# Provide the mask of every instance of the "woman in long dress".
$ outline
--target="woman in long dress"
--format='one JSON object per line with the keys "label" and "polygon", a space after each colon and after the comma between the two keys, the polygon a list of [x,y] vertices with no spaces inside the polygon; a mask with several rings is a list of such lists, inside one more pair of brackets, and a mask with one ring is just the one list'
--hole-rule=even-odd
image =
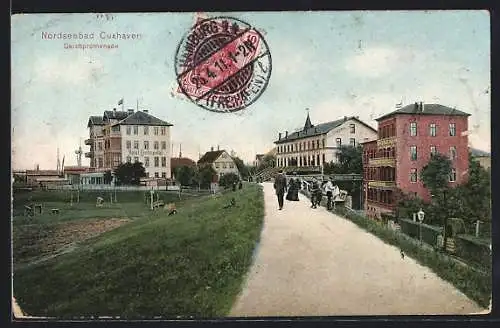
{"label": "woman in long dress", "polygon": [[298,195],[300,187],[301,187],[301,183],[298,178],[294,182],[292,198],[293,201],[299,201]]}
{"label": "woman in long dress", "polygon": [[295,182],[293,178],[291,178],[288,184],[288,189],[286,197],[286,200],[291,201],[293,197],[293,193]]}

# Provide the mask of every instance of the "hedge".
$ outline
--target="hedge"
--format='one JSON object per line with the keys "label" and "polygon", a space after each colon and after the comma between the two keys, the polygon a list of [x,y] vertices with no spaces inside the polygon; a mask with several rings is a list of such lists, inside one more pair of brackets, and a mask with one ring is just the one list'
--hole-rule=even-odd
{"label": "hedge", "polygon": [[458,235],[455,237],[456,251],[456,255],[464,259],[487,269],[491,270],[492,265],[492,261],[491,254],[488,241],[468,235]]}
{"label": "hedge", "polygon": [[[438,236],[442,235],[443,229],[442,227],[438,227],[422,223],[421,225],[422,241],[434,247],[438,247]],[[420,239],[420,223],[411,220],[405,219],[398,219],[401,227],[401,231],[410,236],[418,240]]]}

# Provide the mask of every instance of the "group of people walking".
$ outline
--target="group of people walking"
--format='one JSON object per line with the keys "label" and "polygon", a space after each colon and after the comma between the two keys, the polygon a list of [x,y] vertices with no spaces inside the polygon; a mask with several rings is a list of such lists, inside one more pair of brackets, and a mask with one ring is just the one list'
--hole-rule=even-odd
{"label": "group of people walking", "polygon": [[[285,192],[286,194],[286,200],[293,201],[298,201],[298,193],[301,188],[301,183],[299,179],[291,179],[287,184],[287,180],[282,170],[280,170],[274,181],[274,187],[278,200],[279,210],[282,210],[284,204]],[[333,184],[333,179],[329,179],[328,181],[324,181],[321,186],[317,180],[312,184],[311,193],[311,208],[317,208],[321,201],[323,196],[323,191],[325,191],[327,198],[327,209],[331,210],[333,206],[333,198],[340,194],[339,187]]]}

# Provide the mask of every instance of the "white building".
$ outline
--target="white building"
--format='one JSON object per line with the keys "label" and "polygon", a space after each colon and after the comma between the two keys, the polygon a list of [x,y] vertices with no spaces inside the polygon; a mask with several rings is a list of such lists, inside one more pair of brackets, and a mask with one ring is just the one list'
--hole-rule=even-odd
{"label": "white building", "polygon": [[309,168],[313,170],[320,170],[325,163],[338,162],[340,153],[339,150],[342,145],[346,145],[357,146],[359,143],[377,139],[377,131],[373,128],[356,117],[346,117],[334,121],[313,125],[308,114],[303,129],[289,133],[286,130],[285,134],[279,133],[278,140],[275,141],[277,153],[276,152],[277,161],[276,166],[281,167],[294,167]]}
{"label": "white building", "polygon": [[163,178],[169,179],[171,175],[170,165],[171,161],[171,136],[170,129],[172,125],[149,114],[148,110],[136,111],[132,109],[125,111],[114,111],[105,111],[103,116],[90,116],[88,123],[90,138],[85,141],[85,145],[90,145],[90,151],[84,154],[91,159],[91,171],[100,171],[113,170],[122,163],[129,162],[143,162],[148,177]]}
{"label": "white building", "polygon": [[217,172],[219,180],[224,174],[234,173],[240,176],[239,171],[232,157],[224,150],[218,150],[214,151],[212,147],[211,151],[206,153],[199,159],[198,164],[200,165],[207,164],[211,164],[214,169]]}

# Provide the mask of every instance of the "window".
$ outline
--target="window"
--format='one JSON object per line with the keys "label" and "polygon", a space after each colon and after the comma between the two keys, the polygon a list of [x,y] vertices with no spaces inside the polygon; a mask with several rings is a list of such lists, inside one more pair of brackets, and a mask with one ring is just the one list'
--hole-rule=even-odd
{"label": "window", "polygon": [[150,163],[149,162],[149,157],[144,157],[144,165],[145,167],[149,167]]}
{"label": "window", "polygon": [[128,140],[126,142],[126,147],[127,149],[131,149],[131,142],[132,141]]}
{"label": "window", "polygon": [[154,135],[158,135],[159,128],[158,127],[154,127]]}
{"label": "window", "polygon": [[227,167],[226,163],[223,163],[222,166],[223,169],[226,169]]}
{"label": "window", "polygon": [[429,126],[429,132],[430,136],[431,136],[435,137],[436,135],[436,125],[435,123],[431,123]]}
{"label": "window", "polygon": [[456,175],[457,177],[456,170],[455,168],[452,168],[450,174],[449,181],[451,182],[455,182],[456,180]]}
{"label": "window", "polygon": [[355,138],[350,138],[350,146],[355,147]]}
{"label": "window", "polygon": [[129,135],[131,134],[131,126],[126,126],[126,134]]}
{"label": "window", "polygon": [[338,148],[340,148],[342,144],[341,138],[336,138],[336,144]]}
{"label": "window", "polygon": [[316,148],[319,148],[320,146],[320,142],[318,138],[317,140],[317,144]]}
{"label": "window", "polygon": [[154,157],[154,165],[155,167],[159,167],[159,157]]}
{"label": "window", "polygon": [[166,178],[166,172],[162,172],[161,174],[162,178]]}
{"label": "window", "polygon": [[135,163],[139,162],[139,157],[134,157],[134,162],[137,162]]}
{"label": "window", "polygon": [[353,134],[355,133],[355,124],[350,124],[350,133]]}
{"label": "window", "polygon": [[165,135],[166,133],[166,127],[162,126],[161,129],[161,135]]}
{"label": "window", "polygon": [[149,126],[144,126],[144,135],[148,135],[149,133]]}
{"label": "window", "polygon": [[410,182],[415,183],[417,182],[417,170],[416,168],[412,168],[410,172]]}
{"label": "window", "polygon": [[234,164],[232,163],[230,163],[229,166],[229,168],[234,168]]}
{"label": "window", "polygon": [[449,126],[449,135],[452,136],[456,136],[456,124],[454,123],[450,123]]}
{"label": "window", "polygon": [[300,152],[302,149],[302,143],[300,143],[298,144],[299,150]]}
{"label": "window", "polygon": [[164,155],[161,159],[162,165],[162,167],[166,167],[166,158]]}
{"label": "window", "polygon": [[129,163],[131,163],[131,157],[129,156],[126,157],[126,162]]}
{"label": "window", "polygon": [[98,166],[99,168],[103,167],[103,159],[104,158],[100,157],[98,159]]}
{"label": "window", "polygon": [[154,150],[158,150],[159,148],[159,143],[160,142],[156,141],[154,143]]}
{"label": "window", "polygon": [[149,141],[144,141],[144,149],[147,150],[149,149]]}
{"label": "window", "polygon": [[410,149],[410,157],[412,161],[418,160],[417,159],[417,146],[411,146]]}
{"label": "window", "polygon": [[134,130],[134,135],[138,135],[138,126],[134,126],[133,132]]}
{"label": "window", "polygon": [[455,146],[451,146],[450,149],[450,158],[451,160],[455,160],[457,157],[457,151]]}
{"label": "window", "polygon": [[336,153],[335,155],[336,159],[336,162],[340,162],[340,153]]}
{"label": "window", "polygon": [[114,132],[118,132],[120,131],[120,127],[119,125],[116,125],[112,126],[111,130]]}
{"label": "window", "polygon": [[102,151],[102,142],[98,142],[98,150],[101,151]]}
{"label": "window", "polygon": [[134,141],[134,149],[139,149],[139,141]]}
{"label": "window", "polygon": [[164,150],[166,149],[166,141],[162,141],[161,144],[161,149]]}
{"label": "window", "polygon": [[410,136],[416,136],[417,134],[417,123],[415,122],[411,122],[410,125]]}
{"label": "window", "polygon": [[220,168],[219,163],[215,163],[215,168],[218,169]]}
{"label": "window", "polygon": [[430,151],[431,157],[435,155],[437,151],[436,148],[436,146],[430,146]]}
{"label": "window", "polygon": [[322,154],[322,162],[324,165],[326,161],[325,160],[325,154]]}
{"label": "window", "polygon": [[158,178],[159,177],[159,173],[157,172],[154,173],[155,178]]}
{"label": "window", "polygon": [[322,139],[322,147],[325,148],[325,139]]}

